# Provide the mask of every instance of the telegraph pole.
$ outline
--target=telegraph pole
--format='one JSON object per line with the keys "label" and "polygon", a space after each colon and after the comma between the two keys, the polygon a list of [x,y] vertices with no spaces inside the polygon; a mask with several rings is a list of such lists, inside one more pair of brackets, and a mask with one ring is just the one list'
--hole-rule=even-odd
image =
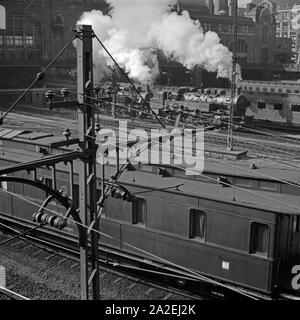
{"label": "telegraph pole", "polygon": [[227,146],[227,150],[233,151],[232,150],[234,149],[233,142],[233,136],[234,114],[234,101],[236,93],[236,70],[237,48],[237,18],[238,4],[238,0],[232,0],[232,6],[234,23],[233,24],[234,28],[233,35],[233,60],[232,67],[231,88],[231,99],[230,110],[230,114],[228,122],[228,129]]}
{"label": "telegraph pole", "polygon": [[[92,286],[92,300],[100,300],[99,264],[98,259],[98,250],[99,234],[91,229],[99,230],[99,220],[97,217],[97,202],[96,197],[97,193],[96,178],[96,154],[95,131],[95,112],[89,97],[92,95],[93,87],[93,48],[92,44],[93,36],[93,31],[90,25],[79,25],[75,28],[80,38],[77,41],[77,70],[78,110],[78,129],[81,140],[79,146],[86,156],[80,161],[79,168],[79,195],[80,201],[79,206],[81,222],[85,225],[89,225],[88,231],[85,228],[84,240],[80,247],[80,268],[81,290],[81,300],[89,300],[89,287]],[[91,262],[91,273],[89,270],[89,255]],[[90,244],[90,255],[89,252],[89,242]]]}

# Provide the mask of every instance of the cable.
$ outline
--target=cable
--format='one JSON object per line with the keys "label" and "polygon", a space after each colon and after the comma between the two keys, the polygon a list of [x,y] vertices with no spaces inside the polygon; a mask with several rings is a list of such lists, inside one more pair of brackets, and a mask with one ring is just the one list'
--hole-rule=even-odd
{"label": "cable", "polygon": [[[12,195],[20,198],[24,200],[25,201],[32,203],[33,205],[40,206],[33,202],[23,197],[13,193],[9,192],[8,190],[2,189],[1,191],[7,192],[8,193]],[[160,260],[165,260],[163,259],[155,256],[150,253],[131,245],[124,242],[124,244],[125,244],[131,247],[134,247],[135,249],[145,253],[151,256],[154,256]],[[113,237],[104,234],[97,230],[93,229],[92,229],[93,231],[113,239]],[[243,190],[246,192],[251,193],[257,196],[261,196],[262,195],[259,195],[242,188],[238,188]],[[47,211],[52,212],[57,215],[61,215],[47,208],[46,209]],[[83,227],[87,228],[89,227],[82,224],[75,222],[79,225],[82,225]],[[294,207],[296,206],[291,206],[287,204],[280,202],[280,203],[290,207]],[[276,201],[276,200],[271,198],[263,196],[262,197],[270,199]],[[72,221],[74,221],[70,218],[67,218]],[[218,286],[219,285],[221,284],[217,282]],[[215,181],[217,181],[214,179],[210,179]],[[181,267],[179,266],[175,264],[177,267]],[[187,270],[190,272],[191,272],[191,270]],[[226,285],[227,289],[229,288]],[[298,209],[300,208],[295,207]],[[207,278],[210,280],[212,279]]]}
{"label": "cable", "polygon": [[[259,300],[258,299],[250,294],[244,292],[240,289],[237,289],[224,284],[215,280],[209,278],[198,273],[191,269],[183,267],[177,264],[146,251],[128,243],[124,241],[122,243],[127,246],[131,247],[131,248],[136,250],[160,261],[176,267],[177,268],[194,275],[199,280],[203,281],[208,282],[235,292],[242,295],[255,300]],[[17,197],[26,202],[28,202],[34,205],[39,207],[39,205],[34,202],[27,199],[17,194],[10,192],[9,191],[4,189],[0,189],[1,192],[5,192],[15,197]],[[101,235],[102,236],[107,237],[114,240],[121,241],[113,237],[100,231],[95,229],[90,229],[93,231]],[[59,216],[63,216],[58,213],[47,208],[44,209]],[[76,224],[88,229],[89,227],[83,224],[76,222]],[[72,219],[67,217],[66,219],[70,220],[70,221],[74,222]]]}
{"label": "cable", "polygon": [[[267,148],[271,150],[273,150],[278,151],[285,154],[290,155],[293,157],[294,157],[294,154],[289,153],[281,149],[276,148],[269,146],[264,146]],[[235,137],[236,140],[246,140],[248,144],[257,145],[261,147],[261,145],[252,141],[247,141],[247,138],[239,137]],[[122,106],[122,108],[133,109],[138,110],[143,113],[146,113],[138,109],[132,108],[133,107]],[[192,128],[195,128],[199,130],[203,130],[203,128],[200,128],[196,126],[193,126],[191,125]],[[220,134],[210,132],[210,135],[220,136]],[[88,105],[92,107],[98,108],[99,107],[92,105]],[[165,119],[165,117],[163,116],[159,116],[157,117]],[[92,99],[97,100],[100,102],[102,102],[98,99],[94,98]],[[172,122],[175,122],[173,119]],[[182,124],[185,124],[183,121]],[[92,98],[93,97],[88,97],[90,98]],[[87,97],[89,96],[85,96]],[[148,114],[147,112],[146,114]]]}
{"label": "cable", "polygon": [[[251,129],[245,126],[241,125],[239,125],[243,128],[247,129],[247,130],[270,136],[274,136],[271,133],[267,134],[266,132],[257,130]],[[132,109],[139,111],[140,113],[147,114],[147,115],[149,114],[136,108],[124,106],[119,104],[117,105],[123,108]],[[100,98],[96,98],[89,96],[85,95],[85,96],[96,101],[103,102],[103,100],[98,99]],[[283,151],[283,150],[268,146],[267,147],[267,148],[281,151],[282,153],[289,154]],[[222,122],[232,126],[236,126],[233,124],[227,123],[226,121],[222,120],[220,121]],[[293,138],[291,138],[285,137],[281,137],[281,139],[286,139],[284,140],[290,141],[292,140],[288,140]],[[239,137],[234,137],[237,139],[244,140],[248,138]],[[189,124],[187,125],[193,128],[199,128],[199,127]],[[165,119],[167,117],[160,116],[156,116],[161,119],[161,118]],[[174,120],[170,119],[169,122],[173,122],[176,123],[176,120]],[[182,122],[179,123],[186,125],[186,123],[182,121]],[[256,145],[255,142],[247,142]],[[81,95],[83,95],[85,94],[81,93]]]}
{"label": "cable", "polygon": [[[263,174],[251,171],[252,170],[248,170],[245,168],[237,166],[239,168],[242,170],[253,173],[257,175],[259,175],[265,177],[270,178],[274,180],[282,182],[286,184],[293,185],[291,186],[300,187],[296,184],[294,184],[287,181],[281,180],[277,178],[276,178]],[[219,160],[215,159],[215,161],[224,163],[228,165],[233,167],[233,165],[232,165],[227,162],[223,161],[223,162]],[[285,164],[299,168],[299,166],[293,165],[291,163],[279,162],[284,164]],[[13,153],[18,154],[23,156],[23,154],[15,151],[14,151],[10,153]],[[84,135],[91,138],[95,139],[97,138],[88,135]],[[149,140],[145,140],[145,142],[147,141]],[[121,144],[122,143],[118,144],[121,145]],[[187,148],[184,149],[187,150]],[[84,136],[83,134],[82,136]],[[278,162],[280,161],[276,161]]]}
{"label": "cable", "polygon": [[[149,256],[155,257],[155,258],[168,263],[169,264],[176,266],[176,267],[197,275],[203,281],[208,281],[210,282],[234,291],[238,292],[240,294],[248,296],[253,298],[252,296],[239,291],[239,290],[231,288],[218,282],[205,277],[196,273],[192,270],[182,267],[169,261],[154,255],[130,244],[125,242],[122,242],[125,244],[141,252],[145,253]],[[0,191],[5,192],[11,195],[19,198],[32,204],[36,206],[40,206],[34,202],[27,199],[21,196],[4,189],[1,189]],[[108,237],[112,239],[114,239],[114,238],[110,236],[92,228],[91,230],[95,231],[93,232],[98,232],[100,235]],[[44,209],[55,214],[56,215],[63,217],[62,215],[58,213],[47,208]],[[81,225],[82,227],[89,228],[89,227],[83,224],[76,222],[77,225]],[[118,174],[120,175],[122,173],[121,169]],[[70,217],[66,219],[73,221]],[[123,168],[125,167],[127,166],[123,166]]]}
{"label": "cable", "polygon": [[[0,247],[1,246],[20,237],[25,236],[27,234],[32,232],[33,231],[43,227],[46,224],[41,224],[39,225],[34,227],[24,232],[20,233],[15,236],[0,243]],[[3,226],[3,225],[1,222],[0,224]],[[5,224],[4,226],[6,227]]]}
{"label": "cable", "polygon": [[[239,168],[244,171],[250,172],[255,174],[258,175],[265,177],[288,184],[293,185],[291,186],[300,187],[296,184],[294,184],[287,181],[281,180],[277,178],[260,173],[255,172],[242,167],[237,166],[237,168]],[[299,168],[299,166],[293,165],[290,163],[281,162],[277,161],[277,162],[289,165],[294,167]],[[215,159],[215,161],[224,163],[228,165],[229,166],[234,166],[224,161],[223,162],[219,160]],[[24,156],[22,153],[19,153],[15,151],[8,151],[11,153],[18,154]],[[79,134],[79,135],[86,136],[91,138],[96,139],[95,137],[88,135]],[[121,130],[121,131],[125,133],[125,131]],[[145,140],[146,143],[149,140]],[[119,145],[122,145],[122,143],[119,143]],[[188,150],[186,147],[185,150]],[[144,140],[140,141],[141,142]],[[137,135],[136,136],[137,138]],[[125,146],[125,143],[124,144]]]}
{"label": "cable", "polygon": [[[277,179],[273,177],[257,173],[255,173],[255,174],[263,176],[270,178],[275,179],[278,181],[289,184],[294,186],[298,187],[300,187],[294,184],[292,184],[287,181],[282,181],[284,180]],[[250,172],[251,171],[244,168],[240,167],[239,168],[241,169],[245,171],[246,171]],[[96,138],[88,135],[85,135],[90,137],[94,139]],[[231,165],[225,162],[222,163],[225,163],[230,166]],[[284,162],[280,162],[285,164],[287,163]],[[15,152],[13,152],[17,154],[19,153]],[[280,149],[276,149],[274,150],[278,150]],[[297,166],[293,165],[296,167],[299,167]],[[221,162],[220,160],[219,162]],[[291,165],[290,163],[289,165]]]}
{"label": "cable", "polygon": [[73,37],[61,50],[52,60],[42,71],[38,73],[35,79],[30,85],[19,97],[13,104],[0,118],[0,125],[2,125],[4,120],[6,117],[22,99],[34,86],[39,80],[43,79],[44,75],[55,62],[61,55],[69,46],[78,36],[76,33]]}

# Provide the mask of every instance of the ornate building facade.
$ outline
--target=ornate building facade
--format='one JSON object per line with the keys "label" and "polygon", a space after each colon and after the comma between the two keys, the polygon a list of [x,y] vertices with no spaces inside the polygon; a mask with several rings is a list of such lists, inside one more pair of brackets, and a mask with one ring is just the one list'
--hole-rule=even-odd
{"label": "ornate building facade", "polygon": [[[83,12],[97,9],[107,13],[109,9],[106,0],[0,0],[0,5],[6,10],[6,29],[0,29],[0,74],[5,75],[0,78],[0,87],[24,87],[33,79],[34,75],[42,66],[46,65],[72,36],[72,31],[75,26],[76,22]],[[281,73],[281,64],[288,61],[290,52],[288,39],[276,38],[276,6],[270,1],[262,1],[261,5],[250,4],[244,16],[238,16],[238,36],[237,49],[238,61],[242,67],[243,77],[247,79],[271,79],[273,74]],[[198,19],[205,31],[215,31],[220,37],[222,43],[232,49],[233,33],[233,27],[232,6],[230,0],[179,0],[175,9],[179,12],[187,9],[193,19]],[[202,84],[209,85],[216,80],[214,75],[204,72],[198,68],[191,72],[178,65],[166,60],[162,56],[161,61],[161,74],[158,80],[161,84],[166,83],[179,85],[192,83],[196,85]],[[75,51],[72,45],[56,64],[51,72],[56,75],[66,76],[75,66]],[[225,83],[220,80],[221,87]]]}
{"label": "ornate building facade", "polygon": [[[40,0],[0,0],[0,7],[5,8],[6,16],[6,29],[0,29],[0,76],[0,88],[12,88],[26,86],[33,80],[35,73],[50,61],[72,36],[72,32],[78,19],[84,11],[88,11],[94,9],[98,9],[106,12],[108,8],[104,0]],[[74,48],[71,46],[55,65],[51,72],[63,76],[76,65],[75,62],[76,57]]]}

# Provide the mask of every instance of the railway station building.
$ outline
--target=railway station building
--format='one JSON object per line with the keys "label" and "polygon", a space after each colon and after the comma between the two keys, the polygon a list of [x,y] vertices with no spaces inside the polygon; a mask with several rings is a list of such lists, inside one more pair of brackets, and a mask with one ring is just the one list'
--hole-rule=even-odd
{"label": "railway station building", "polygon": [[[6,13],[6,29],[0,27],[0,73],[6,75],[0,79],[0,88],[14,88],[28,85],[41,67],[47,64],[70,38],[76,22],[83,12],[95,9],[108,13],[109,9],[105,0],[0,0],[0,4]],[[272,2],[267,0],[259,4],[250,4],[238,18],[238,61],[242,67],[242,75],[244,79],[261,80],[271,80],[274,75],[284,71],[282,64],[289,62],[291,55],[291,44],[290,39],[276,36],[276,7]],[[188,10],[192,19],[198,19],[205,31],[215,31],[219,36],[222,43],[232,49],[233,31],[233,25],[232,6],[229,0],[178,0],[175,10],[179,11]],[[224,79],[217,79],[214,74],[206,72],[200,68],[190,71],[178,64],[160,57],[160,75],[157,80],[159,84],[186,85],[211,85],[223,87],[228,85]],[[65,81],[74,81],[74,69],[76,65],[76,58],[75,49],[71,46],[50,71],[47,75],[47,83],[51,82],[51,75],[56,83],[63,86]]]}

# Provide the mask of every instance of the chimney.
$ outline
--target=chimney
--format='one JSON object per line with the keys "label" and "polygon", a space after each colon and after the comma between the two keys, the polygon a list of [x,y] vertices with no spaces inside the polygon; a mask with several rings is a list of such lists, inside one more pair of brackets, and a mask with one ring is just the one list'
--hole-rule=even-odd
{"label": "chimney", "polygon": [[237,0],[229,0],[229,16],[233,16],[234,14],[234,2]]}
{"label": "chimney", "polygon": [[218,15],[227,15],[228,13],[228,0],[215,0],[215,14]]}

